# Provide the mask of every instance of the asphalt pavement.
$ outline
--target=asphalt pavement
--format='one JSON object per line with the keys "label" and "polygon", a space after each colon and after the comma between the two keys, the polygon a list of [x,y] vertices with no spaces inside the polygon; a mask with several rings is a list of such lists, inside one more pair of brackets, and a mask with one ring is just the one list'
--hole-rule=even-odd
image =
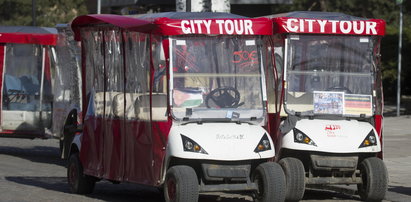
{"label": "asphalt pavement", "polygon": [[[58,140],[53,139],[45,140],[37,139],[33,140],[5,138],[0,138],[0,201],[97,201],[141,201],[160,202],[164,200],[160,191],[154,188],[132,184],[126,184],[114,185],[105,181],[97,183],[94,193],[86,196],[71,194],[67,184],[65,162],[59,158]],[[411,201],[411,116],[403,116],[399,117],[385,117],[384,122],[384,161],[387,166],[389,174],[389,186],[385,201]],[[358,195],[352,195],[349,191],[355,192],[355,187],[349,187],[344,191],[340,192],[312,189],[307,190],[303,201],[360,201]],[[247,195],[224,193],[212,193],[201,195],[200,202],[209,202],[213,201],[230,202],[234,202],[251,201],[251,197]]]}

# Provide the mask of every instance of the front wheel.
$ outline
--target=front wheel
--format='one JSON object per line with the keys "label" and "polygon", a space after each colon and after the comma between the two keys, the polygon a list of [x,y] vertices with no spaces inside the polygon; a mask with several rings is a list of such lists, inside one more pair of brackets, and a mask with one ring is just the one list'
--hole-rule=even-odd
{"label": "front wheel", "polygon": [[96,180],[93,177],[83,174],[83,168],[81,162],[79,158],[78,153],[75,153],[70,156],[67,173],[68,182],[70,186],[70,189],[72,193],[81,194],[87,194],[92,192],[94,188]]}
{"label": "front wheel", "polygon": [[286,201],[299,201],[303,198],[305,190],[305,171],[303,163],[298,159],[296,158],[288,157],[280,160],[279,163],[282,167],[284,171],[286,179]]}
{"label": "front wheel", "polygon": [[198,181],[197,176],[193,168],[186,166],[181,165],[179,166],[173,166],[167,171],[166,176],[164,187],[164,197],[167,202],[197,202],[199,195],[199,185]]}
{"label": "front wheel", "polygon": [[358,192],[362,200],[367,201],[382,201],[384,198],[387,190],[388,184],[388,174],[387,169],[384,163],[381,159],[375,157],[371,157],[364,160],[360,163],[359,168],[362,179],[362,184],[358,184]]}
{"label": "front wheel", "polygon": [[258,188],[254,195],[254,200],[258,202],[281,202],[285,200],[286,190],[285,185],[286,187],[286,182],[284,173],[280,165],[276,163],[270,162],[266,162],[261,164],[257,167],[253,173],[252,177],[252,181],[257,184]]}

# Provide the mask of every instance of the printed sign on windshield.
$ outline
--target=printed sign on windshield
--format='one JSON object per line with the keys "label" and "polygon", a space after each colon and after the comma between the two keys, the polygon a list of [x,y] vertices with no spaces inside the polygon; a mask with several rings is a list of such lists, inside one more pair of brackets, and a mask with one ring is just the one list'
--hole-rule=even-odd
{"label": "printed sign on windshield", "polygon": [[342,92],[338,92],[318,91],[314,91],[314,97],[313,101],[314,105],[314,113],[317,114],[343,114],[344,110],[344,103],[343,105],[344,93]]}
{"label": "printed sign on windshield", "polygon": [[359,115],[363,114],[368,115],[372,115],[372,104],[371,95],[348,94],[345,94],[344,99],[345,104],[344,105],[345,107],[344,114],[351,115]]}

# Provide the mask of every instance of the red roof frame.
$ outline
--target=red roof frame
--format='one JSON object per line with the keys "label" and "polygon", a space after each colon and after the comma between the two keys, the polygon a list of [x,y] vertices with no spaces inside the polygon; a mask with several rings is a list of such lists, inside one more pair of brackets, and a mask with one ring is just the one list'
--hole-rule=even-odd
{"label": "red roof frame", "polygon": [[81,37],[79,31],[80,27],[103,24],[109,24],[123,29],[136,31],[140,32],[157,34],[162,35],[176,35],[197,34],[220,35],[272,35],[272,24],[270,19],[266,18],[202,18],[194,19],[196,18],[182,19],[171,19],[166,17],[148,18],[143,18],[106,14],[102,14],[98,15],[95,14],[91,15],[86,15],[75,18],[71,24],[73,30],[75,34],[75,39],[80,41]]}
{"label": "red roof frame", "polygon": [[57,41],[57,31],[53,28],[36,27],[24,26],[0,26],[0,43],[12,43],[29,44],[52,45],[56,45]]}
{"label": "red roof frame", "polygon": [[270,20],[266,18],[221,18],[189,19],[179,19],[161,18],[153,19],[153,23],[157,25],[157,29],[153,33],[164,35],[176,35],[195,34],[218,35],[272,35],[272,25]]}
{"label": "red roof frame", "polygon": [[345,35],[385,36],[385,28],[386,24],[384,20],[380,19],[371,19],[361,18],[340,13],[322,12],[308,12],[296,11],[298,12],[293,12],[269,16],[268,17],[272,19],[273,25],[273,33],[286,33],[309,34],[320,34]]}
{"label": "red roof frame", "polygon": [[71,26],[73,31],[75,35],[75,40],[81,41],[80,28],[86,26],[104,24],[110,24],[117,27],[122,28],[120,29],[135,30],[141,32],[148,32],[153,29],[154,26],[151,22],[144,20],[131,17],[118,15],[108,14],[93,14],[89,15],[85,15],[77,17],[72,21]]}

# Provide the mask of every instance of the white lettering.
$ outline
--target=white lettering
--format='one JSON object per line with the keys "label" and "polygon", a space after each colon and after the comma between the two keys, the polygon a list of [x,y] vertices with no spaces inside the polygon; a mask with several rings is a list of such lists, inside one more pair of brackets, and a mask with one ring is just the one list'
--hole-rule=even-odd
{"label": "white lettering", "polygon": [[325,26],[327,22],[327,20],[317,20],[317,21],[320,26],[320,32],[323,33],[325,32]]}
{"label": "white lettering", "polygon": [[313,32],[313,22],[314,22],[316,21],[311,19],[307,19],[304,21],[308,22],[308,32]]}
{"label": "white lettering", "polygon": [[[364,31],[364,21],[354,21],[353,24],[353,30],[355,34],[362,34]],[[358,28],[358,24],[360,24],[360,28]]]}
{"label": "white lettering", "polygon": [[370,30],[372,34],[375,35],[377,34],[376,27],[377,23],[375,22],[366,21],[366,34],[370,34]]}
{"label": "white lettering", "polygon": [[198,33],[202,33],[202,27],[201,29],[202,20],[194,20],[194,23],[197,24],[197,31]]}
{"label": "white lettering", "polygon": [[243,20],[239,20],[239,22],[236,20],[234,20],[234,25],[236,34],[243,34],[244,30],[244,24]]}
{"label": "white lettering", "polygon": [[218,23],[219,29],[219,34],[223,34],[223,29],[222,25],[224,22],[224,20],[216,20],[217,25]]}
{"label": "white lettering", "polygon": [[300,19],[299,21],[300,25],[300,32],[304,32],[305,31],[304,28],[304,20]]}
{"label": "white lettering", "polygon": [[[349,21],[341,21],[340,24],[340,29],[342,33],[347,34],[351,32],[352,28],[352,23]],[[347,24],[346,28],[345,26],[344,23],[345,24]]]}
{"label": "white lettering", "polygon": [[191,33],[195,33],[196,32],[195,29],[193,20],[190,20],[191,32]]}
{"label": "white lettering", "polygon": [[298,26],[292,26],[292,21],[294,22],[298,22],[298,20],[296,19],[288,19],[287,22],[287,29],[291,32],[296,32],[298,30]]}
{"label": "white lettering", "polygon": [[191,32],[190,28],[188,28],[185,26],[189,24],[190,23],[186,20],[182,20],[181,23],[181,28],[183,32],[183,33],[188,34],[192,33]]}
{"label": "white lettering", "polygon": [[337,25],[336,27],[337,22],[340,22],[336,20],[330,20],[328,21],[332,23],[332,33],[336,33],[336,29]]}
{"label": "white lettering", "polygon": [[254,34],[253,30],[252,29],[252,21],[250,20],[244,20],[244,24],[245,34]]}
{"label": "white lettering", "polygon": [[226,20],[225,23],[225,27],[224,25],[226,33],[231,35],[232,34],[234,33],[234,26],[233,21],[229,20]]}
{"label": "white lettering", "polygon": [[210,34],[211,32],[210,28],[211,24],[211,20],[203,20],[203,24],[205,25],[207,32],[207,34]]}

